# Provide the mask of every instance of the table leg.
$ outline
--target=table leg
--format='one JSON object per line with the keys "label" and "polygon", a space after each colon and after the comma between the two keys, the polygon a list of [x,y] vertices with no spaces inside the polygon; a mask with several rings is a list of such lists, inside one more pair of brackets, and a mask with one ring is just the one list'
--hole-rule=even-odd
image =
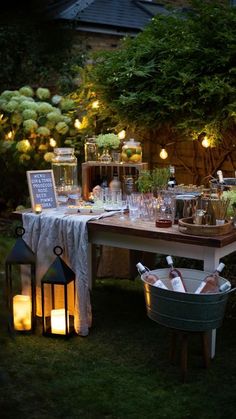
{"label": "table leg", "polygon": [[[217,249],[208,249],[204,257],[204,271],[213,272],[219,264],[220,257],[219,257]],[[210,356],[212,360],[215,356],[216,340],[216,329],[212,329],[214,330],[209,331]]]}

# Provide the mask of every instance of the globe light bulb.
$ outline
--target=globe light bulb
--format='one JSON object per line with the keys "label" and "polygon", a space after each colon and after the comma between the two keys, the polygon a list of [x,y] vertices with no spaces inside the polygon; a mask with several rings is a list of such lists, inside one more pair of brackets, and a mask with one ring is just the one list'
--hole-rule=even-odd
{"label": "globe light bulb", "polygon": [[49,141],[50,145],[52,148],[56,147],[57,144],[54,138],[51,137]]}
{"label": "globe light bulb", "polygon": [[74,123],[74,127],[78,129],[82,128],[81,127],[81,123],[79,119],[76,119]]}
{"label": "globe light bulb", "polygon": [[168,157],[168,154],[165,148],[162,148],[160,154],[159,153],[160,158],[164,160],[165,159]]}
{"label": "globe light bulb", "polygon": [[206,137],[208,136],[205,136],[202,141],[202,143],[201,143],[204,148],[208,148],[210,146],[210,142],[208,138]]}
{"label": "globe light bulb", "polygon": [[13,133],[14,132],[10,131],[6,134],[6,139],[11,140],[13,137]]}
{"label": "globe light bulb", "polygon": [[96,101],[92,102],[92,108],[94,109],[98,109],[99,107],[99,101],[98,100],[94,100]]}
{"label": "globe light bulb", "polygon": [[117,134],[119,139],[122,140],[126,137],[126,131],[124,130],[122,130]]}

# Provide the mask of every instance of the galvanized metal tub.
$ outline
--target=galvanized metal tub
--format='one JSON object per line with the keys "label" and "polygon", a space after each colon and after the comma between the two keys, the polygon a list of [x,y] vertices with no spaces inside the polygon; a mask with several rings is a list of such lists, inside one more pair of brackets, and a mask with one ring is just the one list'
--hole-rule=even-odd
{"label": "galvanized metal tub", "polygon": [[[177,268],[181,271],[187,289],[187,293],[175,292],[171,290],[167,290],[156,287],[144,282],[144,293],[148,317],[162,325],[179,330],[190,331],[205,331],[219,328],[222,323],[229,294],[232,291],[230,282],[221,276],[219,280],[220,285],[227,283],[228,287],[227,291],[214,294],[193,294],[200,283],[209,272],[183,268]],[[168,286],[168,269],[159,269],[150,272],[156,273],[161,280]]]}

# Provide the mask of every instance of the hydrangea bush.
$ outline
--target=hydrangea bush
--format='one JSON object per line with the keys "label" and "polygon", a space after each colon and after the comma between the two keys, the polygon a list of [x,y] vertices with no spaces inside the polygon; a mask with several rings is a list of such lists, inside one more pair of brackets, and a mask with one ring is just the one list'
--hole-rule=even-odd
{"label": "hydrangea bush", "polygon": [[28,193],[28,187],[26,177],[26,170],[38,170],[51,168],[51,160],[53,156],[53,148],[56,147],[73,145],[74,140],[79,133],[74,126],[74,122],[76,118],[77,110],[75,102],[69,98],[56,95],[52,95],[49,89],[41,87],[35,90],[27,86],[16,90],[6,90],[1,93],[0,98],[0,162],[2,179],[6,179],[1,185],[0,211],[6,208],[14,208],[20,204],[27,205]]}
{"label": "hydrangea bush", "polygon": [[54,147],[63,145],[76,135],[74,124],[76,113],[76,106],[73,100],[57,95],[52,95],[48,88],[39,87],[34,91],[31,87],[25,86],[16,91],[6,90],[0,94],[0,153],[3,154],[10,149],[14,155],[15,160],[21,164],[34,167],[36,161],[38,169],[46,162],[50,162],[53,154]]}

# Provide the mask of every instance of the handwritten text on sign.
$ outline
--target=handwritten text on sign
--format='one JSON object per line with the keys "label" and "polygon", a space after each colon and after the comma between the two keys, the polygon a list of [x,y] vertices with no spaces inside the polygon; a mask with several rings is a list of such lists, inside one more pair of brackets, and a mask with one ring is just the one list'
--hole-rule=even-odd
{"label": "handwritten text on sign", "polygon": [[30,194],[32,208],[34,208],[35,204],[41,204],[43,209],[51,208],[55,208],[57,205],[55,186],[54,178],[52,170],[45,170],[43,171],[27,171],[27,177]]}

